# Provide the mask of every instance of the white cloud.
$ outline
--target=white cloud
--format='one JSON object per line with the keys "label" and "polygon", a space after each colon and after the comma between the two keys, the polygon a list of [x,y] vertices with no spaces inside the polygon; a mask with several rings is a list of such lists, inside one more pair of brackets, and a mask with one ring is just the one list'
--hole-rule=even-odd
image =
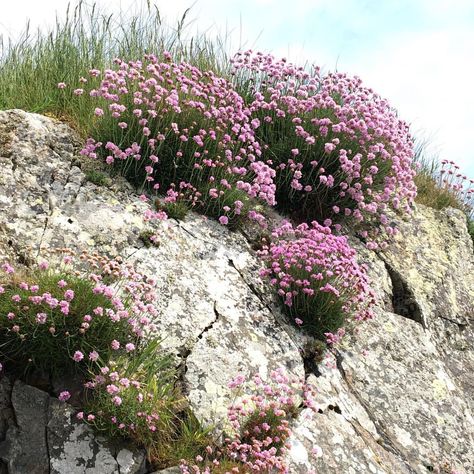
{"label": "white cloud", "polygon": [[440,30],[430,33],[414,33],[402,35],[383,44],[375,51],[344,65],[360,75],[368,85],[372,86],[395,105],[403,118],[412,123],[414,130],[422,130],[439,152],[441,157],[457,161],[465,171],[474,176],[474,150],[471,145],[474,128],[474,89],[471,84],[474,73],[474,63],[470,54],[474,49],[474,34],[469,31]]}

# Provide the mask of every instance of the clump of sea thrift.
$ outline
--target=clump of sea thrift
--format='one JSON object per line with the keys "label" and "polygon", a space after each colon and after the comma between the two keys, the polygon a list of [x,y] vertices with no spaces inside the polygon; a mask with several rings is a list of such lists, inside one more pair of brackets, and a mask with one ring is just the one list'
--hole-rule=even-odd
{"label": "clump of sea thrift", "polygon": [[165,451],[171,449],[170,445],[176,437],[180,429],[184,426],[183,399],[175,386],[176,376],[171,357],[160,350],[158,339],[150,339],[135,352],[123,353],[95,371],[91,373],[91,378],[85,385],[88,390],[84,410],[77,413],[77,418],[84,420],[109,437],[130,439],[146,449],[149,459],[155,462],[162,459]]}
{"label": "clump of sea thrift", "polygon": [[363,85],[359,78],[340,73],[322,74],[318,67],[308,71],[282,60],[278,61],[272,56],[249,51],[235,55],[233,61],[236,89],[251,91],[249,106],[252,123],[256,124],[256,136],[265,146],[263,158],[276,170],[277,200],[281,208],[294,214],[301,220],[316,219],[321,223],[327,219],[335,221],[349,218],[356,223],[378,224],[377,230],[392,234],[393,230],[386,213],[388,208],[401,209],[409,213],[417,190],[413,180],[415,172],[412,166],[413,144],[407,124],[400,120],[388,102]]}
{"label": "clump of sea thrift", "polygon": [[[182,474],[201,473],[268,473],[273,472],[288,473],[288,468],[285,461],[285,455],[288,448],[287,442],[291,434],[291,423],[302,408],[316,409],[313,399],[313,390],[302,381],[291,380],[282,368],[270,372],[270,380],[266,381],[256,374],[250,381],[244,375],[238,375],[229,383],[229,387],[236,390],[238,396],[228,409],[228,419],[232,430],[225,438],[222,447],[208,446],[205,456],[198,456],[193,466],[184,460],[181,465]],[[253,395],[245,395],[249,390]]]}
{"label": "clump of sea thrift", "polygon": [[[147,54],[143,60],[127,62],[117,59],[113,68],[102,71],[92,70],[87,84],[89,96],[98,99],[95,114],[96,125],[94,136],[87,141],[82,153],[92,158],[102,157],[108,164],[118,165],[129,179],[165,196],[165,203],[184,201],[189,208],[195,208],[224,222],[237,221],[242,217],[243,200],[259,199],[271,205],[275,204],[274,170],[260,159],[261,147],[255,136],[254,129],[259,125],[250,119],[242,97],[233,89],[229,82],[210,71],[204,71],[187,63],[174,63],[166,52],[163,62],[155,56]],[[110,132],[113,122],[116,127]],[[236,196],[231,200],[225,196]]]}
{"label": "clump of sea thrift", "polygon": [[42,261],[35,267],[27,270],[15,269],[8,263],[3,263],[0,278],[0,342],[2,362],[6,363],[7,369],[20,372],[38,369],[48,374],[63,374],[67,372],[87,373],[97,360],[106,361],[118,351],[133,351],[144,332],[153,326],[151,321],[156,312],[152,303],[155,298],[153,281],[138,273],[129,265],[117,260],[111,260],[94,255],[83,254],[78,262],[67,254],[61,263]]}
{"label": "clump of sea thrift", "polygon": [[470,221],[474,220],[474,180],[465,175],[460,172],[460,167],[453,161],[443,160],[441,169],[437,177],[437,183],[440,188],[445,189],[454,195],[463,207],[467,216]]}
{"label": "clump of sea thrift", "polygon": [[272,233],[273,241],[259,252],[266,263],[266,268],[261,270],[261,276],[268,278],[282,299],[287,310],[295,324],[320,339],[325,338],[330,343],[336,343],[344,334],[344,325],[373,318],[372,307],[375,302],[375,294],[370,287],[365,267],[356,262],[356,252],[349,244],[346,237],[333,234],[331,228],[322,226],[315,221],[310,225],[304,223],[294,228],[289,222],[285,222]]}

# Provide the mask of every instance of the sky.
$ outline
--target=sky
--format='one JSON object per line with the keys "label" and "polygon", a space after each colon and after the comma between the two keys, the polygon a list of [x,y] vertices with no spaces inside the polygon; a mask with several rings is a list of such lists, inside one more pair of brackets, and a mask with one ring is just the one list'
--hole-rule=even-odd
{"label": "sky", "polygon": [[[441,159],[455,160],[464,172],[474,179],[474,86],[474,0],[181,0],[154,0],[164,18],[173,25],[190,6],[188,31],[197,31],[228,38],[229,53],[249,48],[288,58],[293,62],[315,64],[327,70],[337,70],[361,77],[365,84],[387,99],[399,112],[400,117],[411,124],[412,134],[429,142],[428,153]],[[68,0],[0,0],[0,34],[16,37],[30,18],[32,26],[46,29],[54,23],[56,12],[61,16],[66,10]],[[95,0],[98,5],[112,12],[119,8],[126,10],[143,3],[138,0]]]}

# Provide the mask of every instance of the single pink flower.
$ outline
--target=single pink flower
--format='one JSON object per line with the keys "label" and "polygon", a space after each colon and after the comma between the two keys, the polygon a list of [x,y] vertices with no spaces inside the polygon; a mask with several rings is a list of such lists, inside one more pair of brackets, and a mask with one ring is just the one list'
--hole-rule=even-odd
{"label": "single pink flower", "polygon": [[76,351],[73,356],[73,360],[76,362],[80,362],[84,358],[84,354],[80,351]]}
{"label": "single pink flower", "polygon": [[61,401],[66,401],[70,399],[71,395],[69,391],[63,391],[59,394],[58,399]]}

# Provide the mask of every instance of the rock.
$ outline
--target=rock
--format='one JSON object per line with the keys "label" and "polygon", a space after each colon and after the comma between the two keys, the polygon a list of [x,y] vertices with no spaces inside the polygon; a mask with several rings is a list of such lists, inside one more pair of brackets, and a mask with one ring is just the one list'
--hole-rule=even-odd
{"label": "rock", "polygon": [[145,452],[135,449],[130,449],[124,444],[113,444],[95,435],[90,427],[73,419],[74,410],[67,404],[50,397],[47,393],[18,381],[14,383],[12,389],[9,379],[4,376],[0,381],[0,415],[4,429],[0,438],[0,458],[4,464],[0,464],[0,472],[11,474],[39,473],[58,474],[144,474],[146,470]]}
{"label": "rock", "polygon": [[[470,473],[474,464],[474,331],[474,254],[463,213],[452,209],[437,211],[419,206],[409,220],[393,215],[401,231],[385,252],[370,252],[353,236],[350,240],[359,252],[359,261],[366,264],[378,297],[377,318],[363,325],[318,367],[303,360],[299,350],[306,340],[287,322],[267,285],[258,278],[259,263],[247,240],[253,240],[192,212],[184,221],[144,222],[143,215],[151,203],[142,202],[121,179],[107,189],[87,182],[75,157],[77,140],[70,128],[51,119],[19,111],[0,112],[0,258],[27,264],[45,249],[64,247],[129,258],[144,272],[159,280],[158,325],[164,348],[175,354],[185,395],[200,421],[221,427],[231,395],[226,383],[239,372],[264,374],[280,365],[296,377],[305,374],[318,393],[319,412],[304,410],[295,422],[288,459],[291,473],[377,473]],[[39,400],[36,421],[49,436],[33,440],[39,448],[35,468],[51,464],[51,472],[119,472],[143,472],[143,454],[110,444],[94,435],[87,426],[73,421],[68,407],[23,386],[20,392]],[[21,393],[16,394],[11,408],[8,381],[0,383],[0,458],[13,467],[30,440],[11,415],[24,405],[23,426],[32,413]],[[144,230],[152,230],[158,234],[160,247],[145,248],[139,237]],[[162,473],[180,472],[175,467]]]}
{"label": "rock", "polygon": [[172,467],[162,470],[156,471],[150,474],[181,474],[182,470],[178,467]]}
{"label": "rock", "polygon": [[402,305],[398,312],[409,318],[417,320],[428,330],[432,340],[438,350],[438,357],[443,360],[446,369],[463,391],[472,411],[474,407],[474,382],[470,374],[474,373],[474,259],[473,242],[467,231],[466,218],[461,211],[450,208],[440,211],[419,206],[412,219],[399,222],[400,233],[390,247],[382,256],[394,281],[398,282],[398,291],[392,296],[396,300],[411,300],[413,306]]}
{"label": "rock", "polygon": [[[185,389],[192,407],[203,422],[221,424],[232,396],[226,385],[239,371],[249,376],[258,372],[265,376],[271,369],[283,366],[293,375],[302,377],[304,373],[303,362],[286,326],[277,321],[253,283],[259,264],[244,238],[213,221],[197,215],[191,215],[183,222],[145,223],[143,217],[150,204],[142,202],[128,187],[102,188],[84,180],[81,170],[74,165],[73,140],[68,145],[64,127],[45,117],[20,111],[0,112],[0,126],[12,119],[15,126],[9,148],[14,159],[0,159],[1,166],[5,168],[5,184],[0,183],[0,196],[9,194],[0,216],[0,228],[4,229],[3,241],[11,242],[17,256],[24,260],[32,260],[41,248],[69,247],[78,250],[89,249],[103,254],[129,256],[139,269],[159,281],[158,327],[164,338],[162,346],[176,353],[183,371]],[[138,237],[145,228],[153,228],[159,233],[160,247],[145,248]],[[44,144],[57,143],[54,148]]]}
{"label": "rock", "polygon": [[145,474],[145,454],[141,451],[131,451],[125,448],[112,444],[103,438],[95,435],[90,427],[84,423],[75,421],[73,417],[74,412],[69,405],[55,400],[51,400],[50,409],[50,417],[47,428],[48,443],[50,447],[50,454],[51,474],[61,474],[66,472],[72,474]]}
{"label": "rock", "polygon": [[[293,472],[307,472],[311,466],[319,473],[334,472],[431,472],[449,473],[453,470],[469,474],[474,463],[474,426],[472,398],[474,273],[474,254],[463,214],[455,210],[436,211],[419,206],[412,219],[399,222],[400,234],[386,252],[377,254],[366,250],[353,240],[359,252],[359,260],[367,264],[378,298],[377,318],[360,327],[358,334],[344,343],[337,353],[337,360],[329,355],[317,376],[309,379],[319,393],[318,400],[321,413],[303,414],[296,423],[291,454]],[[321,448],[323,455],[317,459],[310,455],[314,443]]]}
{"label": "rock", "polygon": [[49,401],[49,397],[46,393],[18,381],[14,384],[11,396],[11,403],[14,411],[16,423],[10,425],[6,432],[5,440],[0,443],[0,458],[7,464],[9,474],[22,474],[26,473],[37,474],[49,473],[49,465],[48,448],[45,436],[45,427],[47,423],[47,417]]}

